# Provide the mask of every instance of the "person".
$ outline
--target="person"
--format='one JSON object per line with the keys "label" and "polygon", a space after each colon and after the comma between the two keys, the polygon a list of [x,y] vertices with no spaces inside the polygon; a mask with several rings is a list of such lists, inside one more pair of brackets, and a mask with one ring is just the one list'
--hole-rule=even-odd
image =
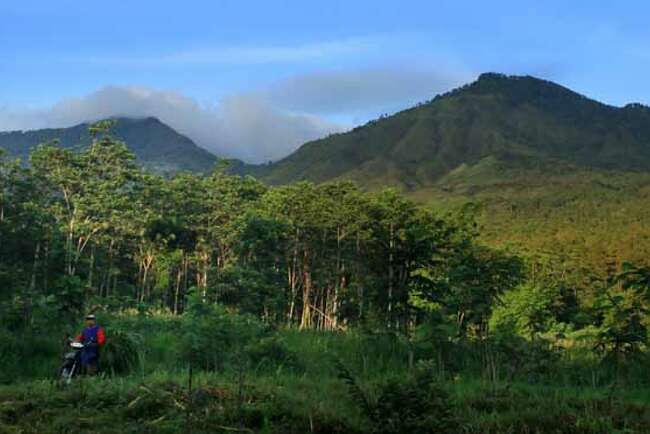
{"label": "person", "polygon": [[98,325],[94,314],[90,314],[85,317],[85,327],[76,340],[84,344],[84,348],[81,355],[82,366],[88,375],[94,375],[98,372],[99,352],[100,348],[105,344],[106,339],[104,329]]}

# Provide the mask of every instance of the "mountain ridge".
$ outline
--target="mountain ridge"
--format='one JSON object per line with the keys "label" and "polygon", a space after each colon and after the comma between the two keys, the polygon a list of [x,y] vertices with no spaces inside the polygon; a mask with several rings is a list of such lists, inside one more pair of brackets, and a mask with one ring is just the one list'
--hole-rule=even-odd
{"label": "mountain ridge", "polygon": [[[281,184],[304,180],[316,182],[350,179],[370,189],[391,186],[413,191],[446,182],[445,177],[462,166],[473,167],[486,158],[494,158],[507,168],[530,164],[550,166],[556,164],[608,170],[650,171],[650,107],[639,103],[632,103],[619,107],[602,103],[556,83],[530,76],[516,76],[486,72],[472,82],[389,116],[384,116],[348,131],[305,143],[289,156],[270,164],[254,165],[231,159],[230,173],[254,176],[270,184]],[[138,118],[117,117],[111,134],[128,144],[145,167],[162,172],[190,171],[205,172],[211,171],[218,158],[156,118],[151,116]],[[87,122],[72,127],[0,132],[0,144],[11,156],[27,159],[29,150],[38,144],[58,139],[63,147],[74,148],[90,144]]]}
{"label": "mountain ridge", "polygon": [[[124,142],[134,153],[138,162],[147,168],[158,172],[169,173],[180,171],[209,172],[217,161],[217,157],[197,145],[186,136],[178,132],[155,117],[149,116],[136,118],[130,117],[115,117],[110,119],[117,121],[111,130],[111,135]],[[89,132],[90,122],[85,122],[66,128],[52,128],[29,130],[0,132],[0,148],[5,149],[10,157],[20,158],[27,162],[30,150],[39,144],[58,140],[60,146],[73,149],[79,149],[89,145],[92,139]]]}
{"label": "mountain ridge", "polygon": [[490,155],[512,165],[523,159],[534,159],[551,164],[556,160],[582,167],[610,170],[650,171],[650,108],[638,103],[617,107],[598,102],[561,85],[530,76],[511,76],[495,73],[484,73],[475,81],[435,97],[429,101],[355,128],[351,131],[306,143],[291,155],[270,165],[237,167],[240,173],[249,173],[271,184],[280,184],[303,180],[318,182],[339,179],[350,179],[370,188],[390,185],[412,190],[432,186],[462,164],[474,165]]}

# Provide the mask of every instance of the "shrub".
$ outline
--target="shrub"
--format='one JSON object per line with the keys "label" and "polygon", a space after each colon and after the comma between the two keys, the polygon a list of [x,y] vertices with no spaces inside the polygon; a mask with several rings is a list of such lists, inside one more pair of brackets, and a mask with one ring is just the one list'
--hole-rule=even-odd
{"label": "shrub", "polygon": [[60,348],[56,340],[37,331],[10,331],[0,327],[0,383],[13,383],[22,379],[37,376],[49,376],[54,372],[56,365],[59,361]]}
{"label": "shrub", "polygon": [[274,335],[272,336],[264,337],[257,341],[251,343],[246,349],[246,354],[253,366],[260,370],[270,366],[278,366],[295,371],[301,371],[305,369],[295,353],[290,350],[284,339]]}
{"label": "shrub", "polygon": [[492,381],[505,380],[510,382],[517,379],[536,384],[559,367],[560,353],[552,349],[549,342],[541,338],[529,341],[517,335],[512,335],[505,333],[495,333],[485,344],[483,352],[484,368]]}
{"label": "shrub", "polygon": [[227,367],[239,367],[243,364],[253,364],[262,365],[267,363],[280,364],[288,364],[294,367],[298,366],[297,360],[283,341],[272,335],[272,331],[269,327],[253,316],[232,311],[220,305],[203,303],[200,299],[193,298],[189,304],[186,312],[181,321],[182,329],[181,358],[186,361],[191,361],[196,368],[208,370],[223,369]]}
{"label": "shrub", "polygon": [[363,414],[370,422],[370,433],[375,434],[394,434],[409,433],[416,434],[449,433],[454,432],[455,425],[452,415],[452,407],[447,393],[441,388],[433,384],[433,376],[429,369],[420,370],[408,378],[396,378],[388,380],[379,386],[374,397],[365,391],[354,376],[342,364],[338,363],[339,377],[346,383],[351,396]]}
{"label": "shrub", "polygon": [[106,344],[102,350],[101,359],[101,366],[103,371],[113,374],[124,374],[133,371],[138,365],[141,359],[143,352],[143,339],[139,334],[117,330],[110,330],[108,335]]}

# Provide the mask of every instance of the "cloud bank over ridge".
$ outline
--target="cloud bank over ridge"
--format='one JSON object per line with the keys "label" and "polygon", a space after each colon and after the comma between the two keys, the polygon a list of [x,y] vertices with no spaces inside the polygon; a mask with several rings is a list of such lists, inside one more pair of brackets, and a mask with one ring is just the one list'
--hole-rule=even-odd
{"label": "cloud bank over ridge", "polygon": [[19,109],[12,107],[0,108],[0,130],[20,130],[70,126],[89,121],[118,116],[131,117],[154,116],[192,139],[201,146],[222,157],[238,158],[255,164],[284,157],[306,142],[348,129],[353,124],[339,119],[366,115],[373,117],[380,112],[406,107],[414,102],[425,100],[462,82],[463,78],[430,70],[398,68],[376,68],[363,70],[321,72],[294,76],[248,93],[229,95],[216,104],[203,104],[179,92],[136,86],[106,86],[85,96],[65,98],[47,109]]}
{"label": "cloud bank over ridge", "polygon": [[119,116],[124,117],[139,117],[154,116],[218,156],[239,158],[249,162],[263,162],[283,157],[303,143],[342,129],[340,125],[323,120],[315,116],[289,113],[274,108],[267,102],[254,96],[240,95],[227,97],[215,106],[202,105],[195,100],[176,92],[156,90],[144,87],[125,87],[107,86],[83,97],[64,99],[47,110],[26,110],[0,109],[0,130],[21,130],[71,126],[84,122]]}

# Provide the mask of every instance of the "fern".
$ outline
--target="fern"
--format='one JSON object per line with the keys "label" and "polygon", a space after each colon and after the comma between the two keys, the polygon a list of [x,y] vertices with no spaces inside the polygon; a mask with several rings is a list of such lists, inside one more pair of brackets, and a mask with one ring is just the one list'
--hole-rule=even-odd
{"label": "fern", "polygon": [[441,389],[434,387],[431,369],[420,370],[412,377],[388,381],[380,387],[378,398],[374,401],[370,399],[354,376],[340,361],[336,360],[335,365],[338,372],[338,377],[347,385],[350,396],[370,422],[370,432],[374,434],[399,434],[403,433],[416,434],[444,433],[453,432],[454,424],[447,394]]}
{"label": "fern", "polygon": [[348,388],[349,393],[354,402],[358,405],[364,415],[372,419],[375,415],[374,407],[370,402],[365,392],[358,383],[355,377],[339,359],[335,359],[335,366],[338,373],[338,378],[344,382]]}

